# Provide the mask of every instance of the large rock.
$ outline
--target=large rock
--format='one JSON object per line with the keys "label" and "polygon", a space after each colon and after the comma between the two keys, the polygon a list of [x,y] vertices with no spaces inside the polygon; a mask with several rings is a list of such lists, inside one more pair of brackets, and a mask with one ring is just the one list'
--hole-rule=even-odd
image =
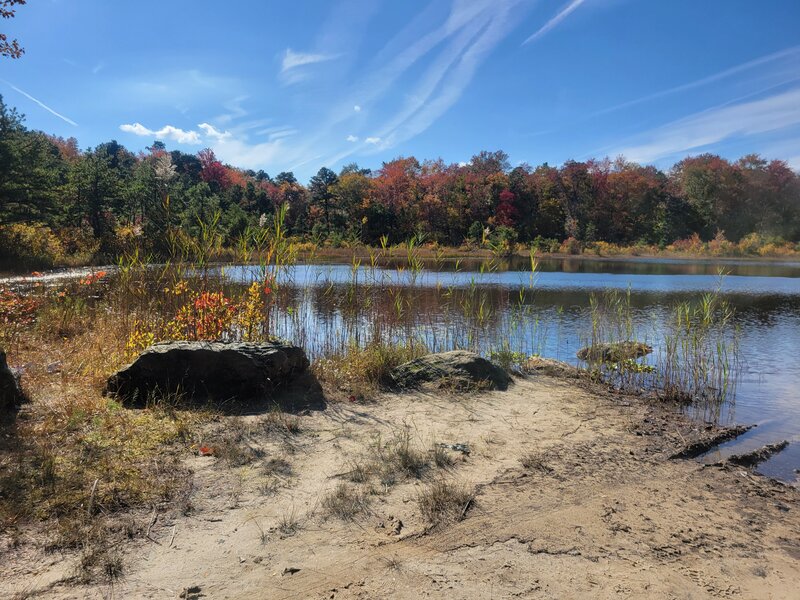
{"label": "large rock", "polygon": [[5,350],[0,349],[0,418],[7,416],[16,408],[23,403],[25,397],[20,387],[19,376],[8,367]]}
{"label": "large rock", "polygon": [[644,343],[632,341],[624,341],[598,344],[584,348],[578,351],[577,356],[580,360],[595,363],[613,363],[631,359],[636,359],[651,353],[652,347]]}
{"label": "large rock", "polygon": [[405,388],[412,388],[428,382],[446,384],[453,384],[458,387],[485,387],[489,389],[496,389],[505,390],[511,382],[509,375],[501,368],[473,352],[457,350],[448,352],[427,355],[413,360],[397,367],[391,371],[389,378],[389,384],[396,387]]}
{"label": "large rock", "polygon": [[536,356],[532,356],[525,361],[522,365],[522,372],[528,374],[539,374],[557,378],[580,378],[587,371],[583,371],[568,363],[548,358]]}
{"label": "large rock", "polygon": [[133,363],[109,378],[105,392],[128,402],[143,404],[154,393],[179,393],[194,401],[210,400],[215,401],[255,399],[291,382],[296,376],[306,371],[309,361],[301,348],[283,342],[252,343],[192,342],[182,341],[155,344],[142,353]]}

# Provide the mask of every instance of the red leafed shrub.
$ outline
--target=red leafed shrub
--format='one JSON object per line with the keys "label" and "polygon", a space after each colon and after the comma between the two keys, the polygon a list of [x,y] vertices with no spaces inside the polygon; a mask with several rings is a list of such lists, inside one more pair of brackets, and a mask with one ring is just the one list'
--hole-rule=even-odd
{"label": "red leafed shrub", "polygon": [[237,308],[222,292],[201,292],[182,307],[170,325],[170,336],[176,338],[194,340],[219,340],[232,324]]}
{"label": "red leafed shrub", "polygon": [[10,290],[0,289],[0,325],[14,325],[23,326],[32,323],[39,305],[37,301],[33,298],[19,294]]}

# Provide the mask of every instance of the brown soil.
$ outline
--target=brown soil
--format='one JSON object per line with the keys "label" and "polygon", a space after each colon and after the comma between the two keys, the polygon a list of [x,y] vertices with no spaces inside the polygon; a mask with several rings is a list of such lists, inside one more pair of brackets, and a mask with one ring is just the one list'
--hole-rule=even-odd
{"label": "brown soil", "polygon": [[[123,546],[123,577],[114,583],[77,584],[73,578],[77,555],[45,553],[33,538],[0,555],[0,597],[83,598],[314,598],[718,598],[796,598],[800,583],[800,506],[797,489],[768,480],[740,467],[705,467],[694,461],[669,458],[698,439],[719,433],[696,426],[671,412],[637,399],[614,396],[576,380],[565,381],[540,374],[518,382],[507,391],[453,397],[434,392],[381,396],[374,405],[330,404],[327,409],[300,417],[301,431],[295,435],[249,437],[264,455],[244,466],[232,467],[219,458],[194,456],[185,460],[194,472],[191,510],[157,509],[150,533]],[[412,446],[427,453],[428,467],[390,483],[369,472],[385,455],[376,449],[407,434]],[[441,479],[465,485],[475,493],[452,513],[453,519],[432,525],[423,519],[417,498]],[[344,521],[326,511],[330,491],[344,485],[358,496],[363,511]],[[254,432],[264,415],[246,417],[237,424]],[[447,444],[446,454],[435,467],[431,447]],[[140,516],[146,527],[153,518],[149,511]]]}

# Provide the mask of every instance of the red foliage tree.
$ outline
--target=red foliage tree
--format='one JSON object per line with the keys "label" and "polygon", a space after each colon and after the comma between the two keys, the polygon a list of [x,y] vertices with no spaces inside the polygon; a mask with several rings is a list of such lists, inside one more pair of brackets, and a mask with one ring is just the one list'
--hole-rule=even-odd
{"label": "red foliage tree", "polygon": [[216,157],[214,152],[209,147],[198,152],[198,158],[201,164],[201,178],[216,192],[226,189],[230,184],[229,171]]}
{"label": "red foliage tree", "polygon": [[499,195],[499,201],[495,213],[495,224],[512,228],[516,225],[519,215],[519,211],[515,205],[516,201],[516,197],[514,193],[509,190],[503,190]]}

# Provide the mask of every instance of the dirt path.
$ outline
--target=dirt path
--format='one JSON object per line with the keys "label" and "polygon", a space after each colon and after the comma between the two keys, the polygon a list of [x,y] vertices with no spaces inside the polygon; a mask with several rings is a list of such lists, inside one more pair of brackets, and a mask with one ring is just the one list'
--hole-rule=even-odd
{"label": "dirt path", "polygon": [[[59,598],[177,598],[181,593],[190,598],[644,598],[796,598],[800,583],[800,506],[798,490],[755,476],[746,470],[703,466],[694,462],[667,458],[690,440],[706,434],[675,415],[640,402],[585,389],[571,382],[541,377],[519,381],[510,390],[457,398],[440,394],[386,395],[372,406],[337,405],[301,418],[301,431],[295,435],[262,435],[261,415],[237,422],[261,458],[239,468],[224,467],[216,457],[188,458],[195,475],[191,507],[158,515],[149,540],[132,542],[124,549],[125,576],[113,585],[78,586],[58,580],[71,573],[71,556],[29,555],[1,567],[0,596]],[[393,482],[377,475],[354,476],[363,465],[380,463],[381,450],[403,439],[426,453],[437,444],[464,444],[445,453],[453,465],[423,468],[419,477],[404,476]],[[475,490],[474,501],[465,504],[462,520],[431,527],[422,516],[417,498],[438,480],[462,483]],[[364,494],[365,509],[349,523],[327,514],[325,498],[342,485]]]}

